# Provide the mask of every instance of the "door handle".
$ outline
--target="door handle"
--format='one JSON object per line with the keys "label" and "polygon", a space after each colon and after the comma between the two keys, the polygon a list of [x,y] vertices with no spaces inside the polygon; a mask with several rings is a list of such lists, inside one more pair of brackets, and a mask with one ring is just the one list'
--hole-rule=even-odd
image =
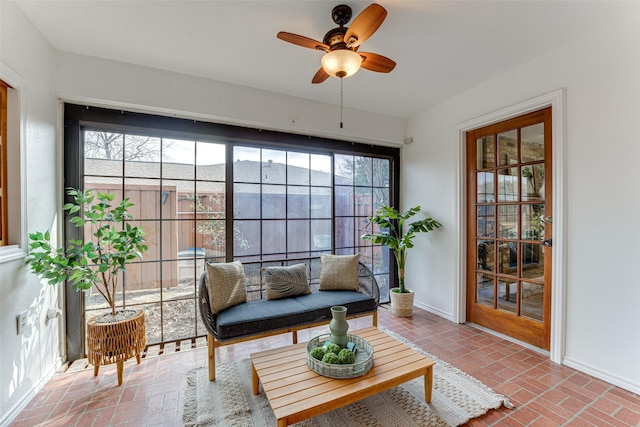
{"label": "door handle", "polygon": [[552,239],[550,238],[548,239],[546,239],[542,241],[543,246],[550,246],[548,247],[552,246]]}

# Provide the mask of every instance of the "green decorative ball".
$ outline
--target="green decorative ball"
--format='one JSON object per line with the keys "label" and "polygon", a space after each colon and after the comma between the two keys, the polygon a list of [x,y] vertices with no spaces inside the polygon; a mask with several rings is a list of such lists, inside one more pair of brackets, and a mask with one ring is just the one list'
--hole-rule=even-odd
{"label": "green decorative ball", "polygon": [[326,353],[323,358],[322,361],[323,362],[331,364],[339,364],[339,358],[336,354],[332,353]]}
{"label": "green decorative ball", "polygon": [[310,351],[310,355],[314,358],[318,360],[322,360],[325,354],[326,353],[324,348],[322,347],[315,347]]}
{"label": "green decorative ball", "polygon": [[355,357],[354,353],[350,350],[346,349],[342,349],[339,353],[338,355],[339,363],[342,364],[351,364],[355,363]]}
{"label": "green decorative ball", "polygon": [[327,353],[332,353],[336,355],[338,355],[341,350],[341,347],[338,345],[334,343],[330,343],[325,347]]}

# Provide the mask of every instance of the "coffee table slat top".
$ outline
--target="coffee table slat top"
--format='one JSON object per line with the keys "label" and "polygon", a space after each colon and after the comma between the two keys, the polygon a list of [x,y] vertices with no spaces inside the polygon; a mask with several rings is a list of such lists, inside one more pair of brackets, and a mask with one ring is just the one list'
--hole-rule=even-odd
{"label": "coffee table slat top", "polygon": [[367,340],[374,349],[374,363],[370,371],[362,376],[349,379],[333,379],[319,375],[308,368],[306,361],[306,343],[296,344],[252,354],[251,359],[256,373],[278,421],[278,426],[292,424],[368,397],[418,377],[425,376],[425,390],[427,401],[430,400],[432,377],[432,369],[434,362],[375,327],[370,327],[351,332]]}

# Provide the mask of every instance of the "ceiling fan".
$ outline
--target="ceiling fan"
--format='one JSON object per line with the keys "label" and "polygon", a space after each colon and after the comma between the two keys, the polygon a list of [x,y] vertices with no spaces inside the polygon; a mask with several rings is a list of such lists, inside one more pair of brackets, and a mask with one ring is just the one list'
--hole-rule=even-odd
{"label": "ceiling fan", "polygon": [[341,79],[355,74],[361,67],[376,72],[388,73],[393,70],[396,64],[393,60],[379,54],[368,52],[357,52],[360,45],[373,35],[385,19],[387,12],[383,7],[373,2],[357,16],[349,27],[344,26],[352,18],[352,8],[343,4],[332,8],[332,20],[340,26],[330,30],[325,35],[322,42],[303,36],[286,32],[280,32],[276,35],[281,40],[304,47],[319,50],[326,52],[321,61],[322,66],[313,77],[312,84],[323,83],[330,75]]}

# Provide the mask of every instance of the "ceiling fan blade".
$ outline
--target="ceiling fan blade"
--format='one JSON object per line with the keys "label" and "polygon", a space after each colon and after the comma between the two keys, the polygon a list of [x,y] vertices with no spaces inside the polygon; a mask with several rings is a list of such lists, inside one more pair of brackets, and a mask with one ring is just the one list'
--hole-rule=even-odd
{"label": "ceiling fan blade", "polygon": [[351,25],[347,30],[345,34],[344,39],[348,47],[354,48],[357,47],[370,37],[380,26],[386,17],[387,12],[383,7],[376,3],[372,3],[359,14],[354,20]]}
{"label": "ceiling fan blade", "polygon": [[357,52],[363,59],[361,67],[369,70],[377,72],[388,73],[393,70],[396,65],[395,61],[381,55],[369,52]]}
{"label": "ceiling fan blade", "polygon": [[285,32],[279,32],[277,35],[278,38],[284,41],[303,47],[325,51],[329,51],[329,46],[321,42],[299,35],[291,33]]}
{"label": "ceiling fan blade", "polygon": [[315,84],[321,83],[325,81],[330,75],[321,67],[316,73],[312,79],[312,83]]}

